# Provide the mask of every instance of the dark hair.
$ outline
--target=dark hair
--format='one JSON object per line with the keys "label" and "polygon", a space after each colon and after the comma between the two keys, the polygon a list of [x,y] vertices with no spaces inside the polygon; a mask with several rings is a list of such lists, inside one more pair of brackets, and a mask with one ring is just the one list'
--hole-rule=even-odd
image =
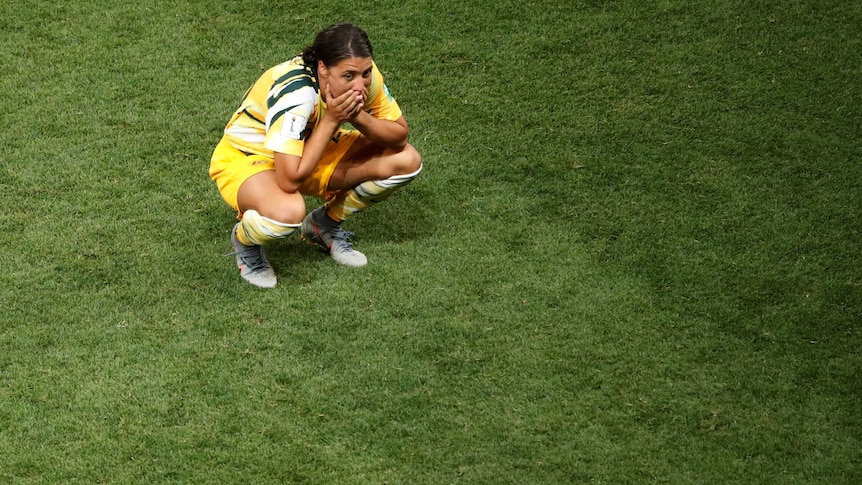
{"label": "dark hair", "polygon": [[373,57],[373,50],[367,34],[360,28],[350,23],[340,23],[331,25],[318,33],[312,45],[306,46],[303,50],[302,55],[303,63],[316,72],[318,61],[322,61],[328,68],[345,59],[355,57]]}

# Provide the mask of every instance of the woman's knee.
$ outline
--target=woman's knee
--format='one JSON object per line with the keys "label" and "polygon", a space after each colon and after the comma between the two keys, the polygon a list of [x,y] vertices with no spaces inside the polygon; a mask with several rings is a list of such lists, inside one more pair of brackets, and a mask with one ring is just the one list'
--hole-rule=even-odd
{"label": "woman's knee", "polygon": [[392,175],[402,175],[417,172],[422,166],[422,159],[421,155],[411,144],[407,144],[395,157],[393,171]]}
{"label": "woman's knee", "polygon": [[275,182],[274,172],[264,172],[250,178],[243,183],[238,194],[238,204],[241,212],[251,209],[256,210],[260,215],[285,224],[299,224],[305,216],[305,201],[300,193],[287,193],[280,189]]}
{"label": "woman's knee", "polygon": [[259,212],[264,216],[279,222],[287,224],[300,224],[306,215],[306,206],[303,198],[299,193],[291,194],[284,193],[285,196],[273,198],[265,204]]}

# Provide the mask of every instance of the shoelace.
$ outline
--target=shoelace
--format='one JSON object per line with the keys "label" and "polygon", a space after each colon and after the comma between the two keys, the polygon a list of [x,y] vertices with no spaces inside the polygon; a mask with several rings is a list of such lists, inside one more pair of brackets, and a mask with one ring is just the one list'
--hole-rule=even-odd
{"label": "shoelace", "polygon": [[344,230],[340,227],[333,230],[331,235],[333,242],[337,241],[341,242],[344,249],[352,249],[352,242],[350,239],[356,234],[353,232]]}
{"label": "shoelace", "polygon": [[238,255],[244,264],[253,272],[267,268],[268,263],[264,255],[264,250],[259,246],[257,246],[258,251],[250,250],[236,250],[225,255],[227,257],[233,256],[234,257]]}

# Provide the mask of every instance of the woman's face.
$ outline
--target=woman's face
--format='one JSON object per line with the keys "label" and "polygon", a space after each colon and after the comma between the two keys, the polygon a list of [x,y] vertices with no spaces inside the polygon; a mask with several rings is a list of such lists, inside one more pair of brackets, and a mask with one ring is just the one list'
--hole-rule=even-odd
{"label": "woman's face", "polygon": [[318,64],[318,70],[321,80],[321,88],[326,89],[324,83],[328,85],[330,92],[333,97],[337,97],[350,90],[357,92],[357,94],[367,94],[367,90],[371,84],[372,64],[372,58],[368,57],[354,57],[341,60],[333,66],[327,67],[320,60]]}

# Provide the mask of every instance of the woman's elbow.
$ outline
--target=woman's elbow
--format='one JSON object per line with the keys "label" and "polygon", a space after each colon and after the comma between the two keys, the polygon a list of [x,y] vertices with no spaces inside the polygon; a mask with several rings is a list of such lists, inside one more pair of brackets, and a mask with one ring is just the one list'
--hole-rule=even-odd
{"label": "woman's elbow", "polygon": [[408,146],[409,138],[409,130],[405,125],[396,138],[395,139],[392,147],[398,151],[404,150]]}
{"label": "woman's elbow", "polygon": [[296,177],[294,177],[288,174],[278,174],[276,181],[279,188],[283,191],[287,193],[293,193],[298,192],[299,188],[303,181]]}

